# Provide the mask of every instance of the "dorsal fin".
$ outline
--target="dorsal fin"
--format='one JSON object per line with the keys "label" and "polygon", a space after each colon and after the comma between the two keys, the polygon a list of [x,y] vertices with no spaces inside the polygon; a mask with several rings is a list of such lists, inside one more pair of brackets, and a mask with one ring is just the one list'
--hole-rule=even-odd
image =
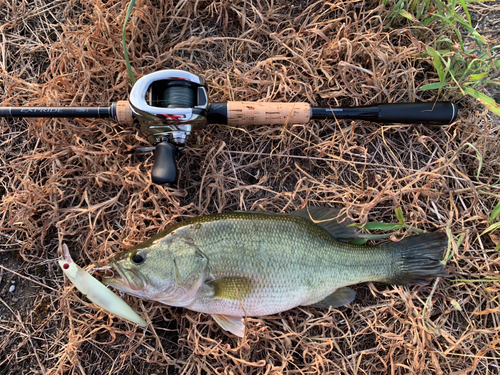
{"label": "dorsal fin", "polygon": [[314,223],[327,231],[336,239],[347,239],[358,238],[362,236],[357,232],[356,227],[349,227],[353,222],[344,216],[340,216],[340,210],[329,207],[307,207],[296,211],[290,214],[293,215],[298,216],[313,222]]}

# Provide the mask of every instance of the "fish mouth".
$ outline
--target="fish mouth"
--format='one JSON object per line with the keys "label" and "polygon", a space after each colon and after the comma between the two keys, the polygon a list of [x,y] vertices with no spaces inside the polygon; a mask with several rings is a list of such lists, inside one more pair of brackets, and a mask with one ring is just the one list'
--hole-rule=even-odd
{"label": "fish mouth", "polygon": [[114,272],[112,276],[103,278],[103,283],[124,292],[133,294],[133,292],[139,292],[144,286],[144,281],[142,277],[139,273],[134,270],[129,270],[131,269],[124,270],[120,264],[121,263],[110,262],[111,267]]}

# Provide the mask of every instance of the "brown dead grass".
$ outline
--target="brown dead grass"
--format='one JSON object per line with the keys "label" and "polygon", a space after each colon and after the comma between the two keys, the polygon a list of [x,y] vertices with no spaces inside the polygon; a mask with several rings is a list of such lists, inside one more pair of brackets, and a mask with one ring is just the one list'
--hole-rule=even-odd
{"label": "brown dead grass", "polygon": [[[304,125],[242,128],[212,125],[198,135],[178,160],[181,172],[179,188],[150,185],[151,155],[130,152],[147,144],[137,127],[129,127],[106,120],[0,120],[1,163],[0,248],[0,373],[155,374],[281,374],[490,374],[499,373],[499,284],[499,265],[498,251],[492,251],[500,232],[478,237],[488,225],[487,218],[500,197],[498,120],[458,92],[443,92],[439,99],[452,99],[460,103],[459,121],[447,127],[383,126],[361,122],[315,121]],[[272,317],[248,319],[249,334],[242,341],[220,329],[209,316],[128,297],[127,301],[142,315],[154,320],[146,331],[108,315],[87,301],[65,280],[56,263],[60,242],[67,242],[77,263],[88,266],[103,264],[109,256],[142,241],[176,221],[204,214],[240,209],[288,212],[306,205],[330,205],[348,210],[356,221],[396,222],[395,208],[402,207],[407,223],[424,230],[449,229],[453,234],[449,280],[438,280],[426,287],[396,287],[374,284],[357,285],[357,298],[351,305],[330,311],[301,307]],[[373,3],[354,0],[303,2],[251,0],[229,1],[138,1],[128,27],[129,54],[136,77],[165,68],[185,69],[206,76],[212,101],[239,100],[300,101],[333,106],[438,99],[435,92],[420,92],[417,87],[437,79],[428,61],[418,55],[440,32],[438,24],[426,29],[404,25],[384,28],[384,12]],[[121,32],[127,1],[14,1],[0,0],[0,104],[5,105],[73,105],[105,103],[126,98],[130,87],[121,46]],[[500,10],[491,5],[473,8],[476,17]],[[474,150],[472,144],[482,156],[481,170]],[[7,292],[13,280],[16,290]]]}

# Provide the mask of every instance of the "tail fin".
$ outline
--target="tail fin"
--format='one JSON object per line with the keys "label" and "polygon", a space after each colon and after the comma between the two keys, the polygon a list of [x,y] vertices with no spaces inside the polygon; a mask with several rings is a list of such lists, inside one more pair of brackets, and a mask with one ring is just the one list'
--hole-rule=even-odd
{"label": "tail fin", "polygon": [[448,244],[448,236],[442,232],[433,232],[409,237],[390,245],[394,259],[391,276],[387,282],[391,284],[397,284],[401,285],[408,284],[426,284],[429,278],[443,276],[447,276],[444,264],[439,261],[443,258],[443,254]]}

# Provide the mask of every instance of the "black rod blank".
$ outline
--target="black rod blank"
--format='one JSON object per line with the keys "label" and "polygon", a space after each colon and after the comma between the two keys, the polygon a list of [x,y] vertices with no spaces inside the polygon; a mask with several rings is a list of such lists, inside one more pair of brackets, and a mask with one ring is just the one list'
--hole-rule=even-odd
{"label": "black rod blank", "polygon": [[48,118],[102,118],[113,117],[112,105],[111,107],[0,107],[0,117],[11,117]]}

